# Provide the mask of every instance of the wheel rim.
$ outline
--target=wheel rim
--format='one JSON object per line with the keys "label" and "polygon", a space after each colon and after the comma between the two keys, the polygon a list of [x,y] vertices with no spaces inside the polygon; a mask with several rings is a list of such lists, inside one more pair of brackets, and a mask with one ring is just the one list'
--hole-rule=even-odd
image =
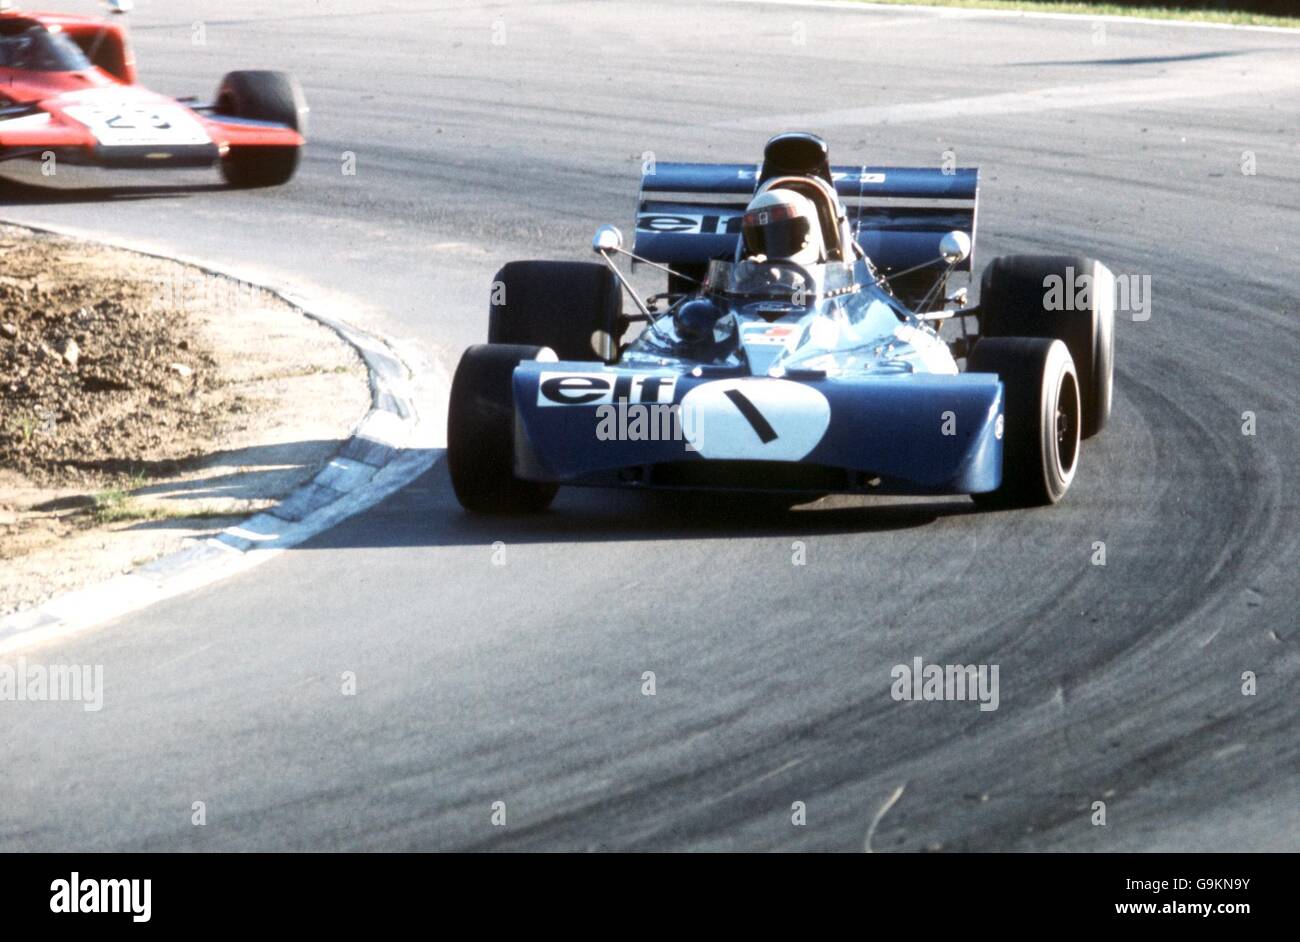
{"label": "wheel rim", "polygon": [[1057,394],[1054,412],[1054,449],[1058,473],[1062,479],[1068,480],[1073,472],[1077,458],[1081,427],[1080,400],[1077,384],[1073,375],[1066,373],[1062,378]]}

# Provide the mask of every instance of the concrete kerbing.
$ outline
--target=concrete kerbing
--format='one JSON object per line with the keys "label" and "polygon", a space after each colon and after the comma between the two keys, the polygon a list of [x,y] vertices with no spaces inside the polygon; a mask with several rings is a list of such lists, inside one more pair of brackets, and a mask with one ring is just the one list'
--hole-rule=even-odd
{"label": "concrete kerbing", "polygon": [[0,655],[65,637],[250,569],[386,498],[431,467],[444,448],[446,392],[450,382],[443,368],[425,359],[412,345],[370,334],[321,310],[321,306],[300,295],[194,259],[167,255],[126,242],[108,241],[73,230],[7,223],[23,229],[90,241],[192,266],[210,275],[231,279],[274,295],[305,316],[328,327],[360,354],[368,370],[372,407],[325,468],[273,508],[128,573],[56,597],[36,607],[0,619]]}

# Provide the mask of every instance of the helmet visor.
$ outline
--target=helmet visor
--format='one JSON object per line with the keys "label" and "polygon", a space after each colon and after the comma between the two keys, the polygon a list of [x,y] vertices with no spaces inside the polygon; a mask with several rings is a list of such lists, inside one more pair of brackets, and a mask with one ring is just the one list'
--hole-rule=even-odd
{"label": "helmet visor", "polygon": [[742,229],[745,243],[751,253],[773,259],[791,258],[808,246],[811,229],[810,222],[792,207],[779,205],[748,211],[743,218]]}

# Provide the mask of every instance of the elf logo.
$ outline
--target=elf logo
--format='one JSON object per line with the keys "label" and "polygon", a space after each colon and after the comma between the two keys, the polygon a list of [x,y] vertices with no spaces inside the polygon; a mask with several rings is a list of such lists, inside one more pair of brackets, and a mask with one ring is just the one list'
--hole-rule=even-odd
{"label": "elf logo", "polygon": [[537,406],[599,406],[621,401],[631,404],[664,405],[672,403],[677,381],[676,375],[586,372],[577,373],[542,372],[539,377]]}
{"label": "elf logo", "polygon": [[638,231],[657,233],[679,233],[721,235],[735,235],[741,233],[743,214],[739,212],[733,213],[719,211],[715,213],[700,214],[646,213],[638,215],[636,225]]}

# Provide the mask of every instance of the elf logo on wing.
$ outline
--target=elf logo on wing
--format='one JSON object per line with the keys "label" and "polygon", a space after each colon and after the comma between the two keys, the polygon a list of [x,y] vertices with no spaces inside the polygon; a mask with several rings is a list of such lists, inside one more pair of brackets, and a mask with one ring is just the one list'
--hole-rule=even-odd
{"label": "elf logo on wing", "polygon": [[697,214],[655,213],[642,213],[637,218],[636,227],[638,231],[657,233],[681,233],[722,235],[727,234],[738,235],[742,228],[743,213],[728,213],[721,210],[715,213]]}
{"label": "elf logo on wing", "polygon": [[672,404],[677,380],[675,375],[588,372],[572,373],[542,372],[539,379],[537,406],[597,406],[621,401],[633,404]]}

